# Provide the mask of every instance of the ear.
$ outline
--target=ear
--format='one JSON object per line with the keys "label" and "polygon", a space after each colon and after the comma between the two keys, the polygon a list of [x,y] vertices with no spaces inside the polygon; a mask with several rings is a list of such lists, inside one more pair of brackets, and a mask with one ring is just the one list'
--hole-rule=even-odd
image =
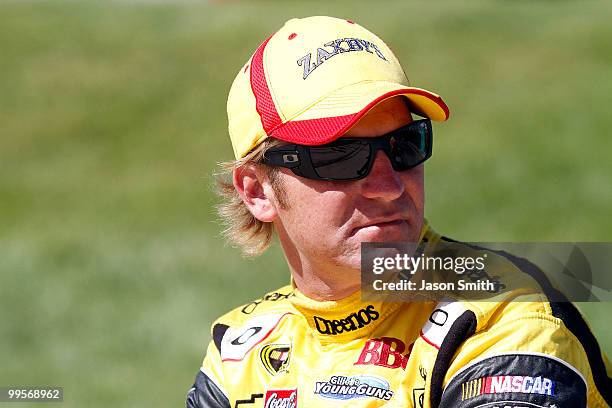
{"label": "ear", "polygon": [[273,196],[274,192],[268,178],[262,170],[251,164],[246,164],[233,171],[233,184],[244,203],[255,218],[263,222],[273,222],[277,216],[277,211],[274,202]]}

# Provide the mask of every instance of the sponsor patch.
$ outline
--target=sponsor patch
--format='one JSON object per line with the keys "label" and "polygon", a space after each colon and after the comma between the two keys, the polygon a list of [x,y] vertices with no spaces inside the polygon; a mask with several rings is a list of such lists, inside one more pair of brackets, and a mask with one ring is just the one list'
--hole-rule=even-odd
{"label": "sponsor patch", "polygon": [[419,373],[421,378],[423,382],[423,387],[413,388],[412,392],[413,400],[413,408],[423,408],[424,406],[425,387],[424,387],[427,377],[427,371],[423,366],[419,365]]}
{"label": "sponsor patch", "polygon": [[372,304],[358,311],[351,314],[342,319],[334,319],[330,320],[317,316],[313,316],[316,329],[319,333],[329,335],[336,335],[341,333],[354,331],[368,325],[379,318],[379,313]]}
{"label": "sponsor patch", "polygon": [[466,309],[458,302],[448,301],[443,301],[438,304],[421,331],[420,335],[423,340],[430,345],[438,349],[440,348],[443,341],[446,337],[452,325],[463,313]]}
{"label": "sponsor patch", "polygon": [[285,294],[278,292],[272,292],[267,294],[261,298],[255,300],[243,306],[241,310],[243,314],[249,314],[253,313],[260,304],[264,302],[274,302],[282,300],[289,299],[295,293],[291,292]]}
{"label": "sponsor patch", "polygon": [[545,406],[526,402],[516,403],[509,401],[501,401],[503,402],[490,403],[483,404],[473,408],[561,408],[554,404]]}
{"label": "sponsor patch", "polygon": [[254,347],[265,339],[274,329],[286,314],[273,314],[269,315],[263,315],[252,318],[243,325],[239,327],[227,327],[220,341],[220,352],[222,361],[241,361]]}
{"label": "sponsor patch", "polygon": [[519,376],[505,375],[507,376],[496,376],[484,377],[466,382],[462,384],[462,400],[475,397],[479,395],[488,394],[511,393],[537,394],[553,396],[554,394],[555,381],[550,379],[541,377]]}
{"label": "sponsor patch", "polygon": [[368,375],[348,376],[337,375],[332,377],[327,381],[319,381],[315,383],[315,394],[327,398],[341,400],[346,400],[356,398],[373,398],[381,400],[388,401],[393,397],[394,391],[390,390],[390,384],[385,380],[378,377]]}
{"label": "sponsor patch", "polygon": [[234,408],[241,408],[242,405],[247,405],[256,404],[258,398],[263,398],[264,395],[260,393],[256,393],[258,394],[251,394],[250,398],[243,399],[237,400],[234,406]]}
{"label": "sponsor patch", "polygon": [[404,342],[396,338],[388,337],[367,340],[357,360],[354,365],[372,365],[385,367],[393,369],[399,368],[406,369],[407,364],[412,348],[412,344],[407,348]]}
{"label": "sponsor patch", "polygon": [[287,371],[290,362],[291,348],[291,344],[270,344],[262,346],[260,353],[260,359],[264,367],[270,374],[275,375]]}
{"label": "sponsor patch", "polygon": [[264,404],[264,408],[296,408],[298,399],[297,389],[291,389],[287,390],[283,389],[284,390],[268,390],[265,397]]}
{"label": "sponsor patch", "polygon": [[583,376],[576,369],[566,362],[556,357],[538,353],[515,352],[501,354],[475,361],[462,369],[452,377],[442,395],[440,408],[546,408],[560,407],[586,408],[586,383]]}

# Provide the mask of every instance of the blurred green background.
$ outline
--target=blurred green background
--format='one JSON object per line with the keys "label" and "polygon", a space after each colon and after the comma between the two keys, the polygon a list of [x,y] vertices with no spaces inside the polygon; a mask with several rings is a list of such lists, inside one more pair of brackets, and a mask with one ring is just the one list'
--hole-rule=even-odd
{"label": "blurred green background", "polygon": [[[184,395],[201,363],[212,320],[227,310],[288,282],[288,272],[278,246],[257,260],[243,260],[237,251],[223,244],[214,212],[210,178],[216,162],[233,157],[226,133],[225,101],[233,76],[260,43],[290,17],[323,14],[353,19],[382,36],[397,53],[414,85],[440,92],[451,108],[451,121],[437,125],[435,153],[427,168],[427,215],[435,229],[455,239],[477,241],[612,241],[612,150],[610,100],[612,89],[612,3],[607,1],[452,1],[233,2],[159,1],[0,1],[0,386],[21,384],[65,386],[65,407],[150,407],[183,406]],[[609,304],[580,304],[608,354],[612,353]]]}

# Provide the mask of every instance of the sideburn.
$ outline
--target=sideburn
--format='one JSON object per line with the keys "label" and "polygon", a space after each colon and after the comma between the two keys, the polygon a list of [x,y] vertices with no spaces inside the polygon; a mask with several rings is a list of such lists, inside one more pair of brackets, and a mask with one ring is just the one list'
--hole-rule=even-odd
{"label": "sideburn", "polygon": [[268,167],[267,171],[267,175],[270,181],[272,189],[273,190],[280,208],[285,210],[290,209],[288,199],[282,178],[280,176],[280,172],[278,168]]}

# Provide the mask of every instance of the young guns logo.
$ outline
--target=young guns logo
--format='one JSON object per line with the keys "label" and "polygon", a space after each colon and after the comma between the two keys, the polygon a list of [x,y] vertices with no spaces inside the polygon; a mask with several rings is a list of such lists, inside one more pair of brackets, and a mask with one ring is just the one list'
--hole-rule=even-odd
{"label": "young guns logo", "polygon": [[407,352],[403,354],[406,350],[406,346],[404,342],[398,339],[390,337],[383,337],[378,339],[371,339],[367,340],[362,350],[360,355],[354,365],[375,365],[395,369],[400,367],[405,370],[413,345],[409,345]]}
{"label": "young guns logo", "polygon": [[373,305],[369,305],[365,308],[361,309],[357,312],[351,313],[347,318],[330,320],[317,316],[313,317],[316,328],[321,334],[332,335],[336,335],[345,332],[350,332],[361,328],[371,323],[379,318],[379,313],[375,309]]}
{"label": "young guns logo", "polygon": [[337,375],[332,377],[327,381],[317,381],[315,384],[315,394],[325,398],[341,400],[369,397],[378,399],[388,401],[393,397],[394,393],[390,388],[389,384],[386,380],[373,376],[366,375],[350,376]]}
{"label": "young guns logo", "polygon": [[545,377],[516,376],[508,375],[506,376],[498,376],[484,377],[474,380],[468,381],[462,384],[462,400],[464,400],[485,394],[514,393],[535,394],[551,396],[555,395],[555,382]]}
{"label": "young guns logo", "polygon": [[364,51],[377,56],[382,60],[387,61],[384,55],[376,45],[366,40],[355,38],[340,38],[326,43],[321,47],[317,48],[316,54],[314,63],[312,53],[309,53],[297,60],[297,65],[303,67],[303,78],[304,80],[317,68],[327,60],[335,56],[343,53]]}

